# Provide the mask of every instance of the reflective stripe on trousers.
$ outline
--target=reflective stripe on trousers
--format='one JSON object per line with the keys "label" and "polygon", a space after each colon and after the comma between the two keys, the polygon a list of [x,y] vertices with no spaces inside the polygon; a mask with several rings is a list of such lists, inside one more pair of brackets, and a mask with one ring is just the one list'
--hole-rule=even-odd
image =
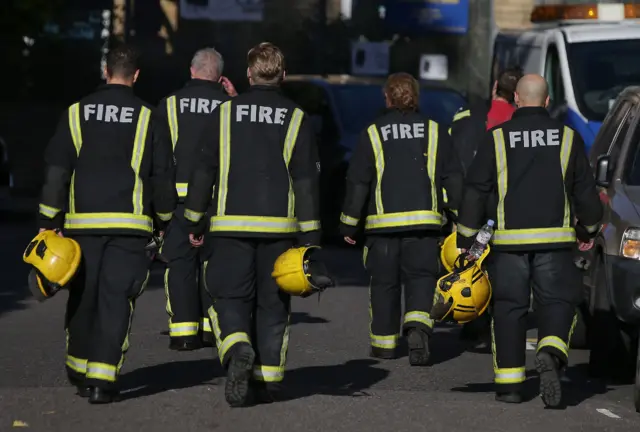
{"label": "reflective stripe on trousers", "polygon": [[127,229],[138,230],[150,233],[153,233],[153,223],[151,218],[145,215],[139,215],[128,213],[67,213],[65,216],[65,229]]}

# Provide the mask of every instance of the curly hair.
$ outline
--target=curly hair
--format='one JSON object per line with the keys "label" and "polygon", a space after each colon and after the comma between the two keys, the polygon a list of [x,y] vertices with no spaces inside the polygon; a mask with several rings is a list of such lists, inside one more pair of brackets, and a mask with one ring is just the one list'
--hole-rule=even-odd
{"label": "curly hair", "polygon": [[419,106],[419,85],[417,80],[411,75],[407,73],[396,73],[389,76],[384,87],[384,92],[391,107],[404,111],[417,111]]}

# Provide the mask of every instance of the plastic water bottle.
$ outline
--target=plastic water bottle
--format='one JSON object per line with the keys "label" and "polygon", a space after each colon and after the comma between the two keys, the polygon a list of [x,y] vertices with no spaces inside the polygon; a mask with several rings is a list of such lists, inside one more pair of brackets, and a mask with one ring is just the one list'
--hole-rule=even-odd
{"label": "plastic water bottle", "polygon": [[476,236],[475,241],[472,246],[469,250],[468,257],[472,260],[476,260],[480,258],[494,233],[494,220],[489,220],[481,229]]}

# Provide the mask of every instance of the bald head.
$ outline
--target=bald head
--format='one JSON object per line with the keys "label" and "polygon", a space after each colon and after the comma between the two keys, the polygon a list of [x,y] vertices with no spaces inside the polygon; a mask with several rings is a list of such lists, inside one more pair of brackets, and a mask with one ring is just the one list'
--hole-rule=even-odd
{"label": "bald head", "polygon": [[548,104],[548,88],[546,80],[542,76],[535,74],[526,74],[518,81],[515,93],[515,101],[518,107],[546,107]]}
{"label": "bald head", "polygon": [[191,63],[191,72],[192,78],[217,82],[222,74],[224,63],[223,59],[220,53],[213,48],[205,48],[196,52]]}

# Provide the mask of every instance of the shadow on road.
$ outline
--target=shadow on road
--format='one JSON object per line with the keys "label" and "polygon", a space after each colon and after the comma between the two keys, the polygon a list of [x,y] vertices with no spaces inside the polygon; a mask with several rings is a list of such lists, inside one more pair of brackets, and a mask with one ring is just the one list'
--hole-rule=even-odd
{"label": "shadow on road", "polygon": [[25,248],[36,232],[34,219],[25,215],[9,212],[0,212],[0,244],[2,248],[0,255],[0,272],[2,279],[0,286],[0,317],[10,311],[25,309],[29,306],[24,303],[25,300],[31,300],[32,296],[27,286],[27,276],[29,268],[22,260],[22,254]]}
{"label": "shadow on road", "polygon": [[386,378],[390,372],[386,370],[375,367],[380,361],[372,359],[359,359],[349,361],[343,364],[324,366],[305,367],[288,371],[286,375],[286,389],[285,399],[290,400],[299,399],[315,395],[324,395],[357,397],[370,396],[366,391],[370,387]]}
{"label": "shadow on road", "polygon": [[225,375],[220,362],[214,358],[188,361],[178,361],[140,368],[123,375],[121,379],[121,385],[123,390],[122,399],[134,399],[153,395],[167,391],[190,388],[198,386]]}
{"label": "shadow on road", "polygon": [[290,324],[292,325],[304,323],[302,324],[315,324],[328,323],[329,321],[324,318],[312,316],[305,312],[291,312]]}
{"label": "shadow on road", "polygon": [[[606,393],[612,390],[604,382],[595,380],[588,380],[586,377],[587,367],[586,363],[569,367],[565,372],[564,378],[562,383],[563,399],[563,404],[555,409],[564,409],[578,405],[596,395]],[[524,384],[522,390],[523,402],[531,401],[539,396],[539,379],[536,370],[528,370],[526,373],[527,379]],[[455,387],[450,390],[454,392],[473,393],[495,392],[496,388],[494,383],[470,383],[462,387]]]}

